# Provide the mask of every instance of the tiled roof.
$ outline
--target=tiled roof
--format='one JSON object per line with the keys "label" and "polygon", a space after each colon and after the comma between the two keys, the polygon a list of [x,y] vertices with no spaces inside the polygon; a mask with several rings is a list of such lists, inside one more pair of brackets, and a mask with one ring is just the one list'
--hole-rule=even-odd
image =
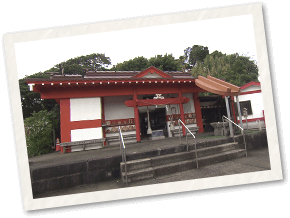
{"label": "tiled roof", "polygon": [[[88,71],[84,77],[84,78],[101,79],[120,79],[125,78],[123,79],[128,79],[135,76],[141,72],[142,71]],[[174,72],[170,71],[165,71],[163,72],[173,77],[174,78],[193,78],[191,74],[190,73],[175,71]]]}
{"label": "tiled roof", "polygon": [[[148,81],[153,79],[158,80],[163,80],[165,79],[170,81],[178,79],[183,80],[188,79],[190,80],[195,79],[189,72],[171,71],[161,71],[158,69],[154,67],[149,67],[151,68],[148,68],[143,71],[87,71],[85,76],[79,75],[61,75],[52,73],[48,73],[52,75],[51,76],[50,79],[38,78],[34,78],[26,79],[26,81],[31,83],[34,82],[48,82],[59,81],[57,82],[66,81],[91,81],[95,80],[120,81],[124,80],[127,81],[140,81],[138,80]],[[152,76],[154,77],[145,77],[146,75],[143,77],[142,73],[146,72],[146,70],[152,70],[151,73],[155,71],[155,70],[163,73],[160,74],[160,72],[155,78],[153,73]],[[166,75],[167,73],[168,77]]]}

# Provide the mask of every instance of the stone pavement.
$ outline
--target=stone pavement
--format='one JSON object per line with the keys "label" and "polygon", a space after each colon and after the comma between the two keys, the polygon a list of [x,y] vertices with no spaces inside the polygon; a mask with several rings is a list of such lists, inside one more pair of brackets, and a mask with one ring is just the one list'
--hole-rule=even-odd
{"label": "stone pavement", "polygon": [[118,178],[113,178],[106,181],[102,181],[92,184],[83,185],[72,188],[56,191],[35,196],[35,198],[39,198],[72,194],[114,189],[130,187],[137,186],[147,185],[177,181],[205,178],[212,177],[235,174],[244,173],[267,170],[271,170],[268,149],[267,147],[257,149],[251,150],[248,151],[248,157],[243,157],[203,167],[196,169],[171,174],[158,177],[130,183],[126,185]]}
{"label": "stone pavement", "polygon": [[[113,146],[108,146],[101,149],[85,151],[75,152],[63,154],[60,154],[60,152],[56,152],[30,158],[29,159],[30,170],[62,164],[87,160],[108,158],[116,155],[120,155],[120,149],[118,144]],[[159,148],[164,148],[175,147],[179,145],[179,137],[172,138],[167,138],[160,140],[144,140],[139,143],[126,144],[126,153],[129,154],[136,153],[140,153],[151,150]],[[207,133],[201,133],[196,135],[196,143],[207,141],[213,141],[221,139],[226,137],[214,137],[212,131]],[[193,136],[188,136],[188,141],[191,145],[194,141]],[[182,142],[184,145],[186,141],[185,137],[182,137]]]}

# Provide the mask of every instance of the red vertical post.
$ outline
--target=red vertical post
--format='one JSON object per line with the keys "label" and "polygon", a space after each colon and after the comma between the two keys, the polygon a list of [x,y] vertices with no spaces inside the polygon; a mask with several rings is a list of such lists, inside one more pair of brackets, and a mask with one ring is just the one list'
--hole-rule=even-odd
{"label": "red vertical post", "polygon": [[[102,124],[105,123],[105,116],[104,101],[104,97],[101,97],[101,101],[102,113]],[[102,127],[103,134],[103,138],[106,138],[106,134],[105,127]],[[106,141],[104,141],[104,146],[106,146]]]}
{"label": "red vertical post", "polygon": [[[70,142],[71,140],[70,120],[70,99],[60,99],[60,123],[61,139],[61,143],[66,142]],[[61,147],[61,153],[63,153],[63,147]],[[67,152],[70,152],[70,149],[66,149]]]}
{"label": "red vertical post", "polygon": [[[185,125],[185,118],[183,104],[181,103],[179,103],[180,112],[181,116],[181,120]],[[185,136],[186,135],[186,131],[184,126],[182,125],[183,136]],[[182,97],[181,89],[179,89],[179,91],[178,96],[179,94],[179,99],[183,98]]]}
{"label": "red vertical post", "polygon": [[193,93],[193,96],[195,111],[197,123],[198,128],[199,126],[199,131],[197,132],[202,133],[204,132],[203,126],[202,115],[201,110],[200,103],[197,91],[196,93]]}
{"label": "red vertical post", "polygon": [[135,102],[136,103],[134,107],[135,124],[136,134],[136,138],[137,142],[141,142],[140,129],[139,113],[138,108],[137,102],[138,98],[137,97],[137,92],[135,87],[133,95],[133,99]]}

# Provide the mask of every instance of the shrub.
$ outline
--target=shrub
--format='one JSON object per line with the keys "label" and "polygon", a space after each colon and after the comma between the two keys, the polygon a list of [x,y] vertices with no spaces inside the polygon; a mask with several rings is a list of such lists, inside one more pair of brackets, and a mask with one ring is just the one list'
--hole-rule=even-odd
{"label": "shrub", "polygon": [[53,140],[52,133],[53,135],[53,119],[54,111],[49,112],[46,110],[42,110],[38,112],[33,112],[31,117],[29,117],[24,120],[26,139],[28,154],[29,157],[36,156],[52,152]]}

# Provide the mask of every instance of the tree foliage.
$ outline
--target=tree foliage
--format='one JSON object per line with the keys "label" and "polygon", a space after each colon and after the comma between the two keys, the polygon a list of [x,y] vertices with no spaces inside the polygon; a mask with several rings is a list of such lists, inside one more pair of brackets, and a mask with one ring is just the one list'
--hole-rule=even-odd
{"label": "tree foliage", "polygon": [[176,60],[173,56],[172,54],[165,54],[164,56],[162,55],[156,55],[155,57],[151,57],[148,62],[148,67],[153,66],[163,71],[177,71],[181,70],[180,67],[178,59]]}
{"label": "tree foliage", "polygon": [[174,58],[172,54],[166,54],[164,55],[156,55],[155,57],[151,57],[149,60],[146,58],[142,56],[141,57],[137,57],[128,61],[124,61],[123,63],[119,63],[115,66],[110,69],[110,70],[121,71],[141,71],[151,66],[153,66],[161,70],[166,71],[176,71],[181,70],[181,67],[179,63],[179,60]]}
{"label": "tree foliage", "polygon": [[79,74],[84,75],[86,71],[85,69],[96,70],[107,70],[107,68],[111,63],[110,58],[105,56],[105,54],[94,53],[88,55],[72,58],[62,63],[56,65],[48,70],[44,72],[39,72],[19,80],[19,83],[21,98],[23,117],[24,119],[31,116],[33,112],[38,112],[42,110],[46,110],[49,111],[56,105],[56,101],[53,99],[42,99],[39,93],[29,91],[29,87],[25,81],[25,79],[30,78],[48,78],[51,76],[47,72],[60,72],[62,67],[65,74]]}
{"label": "tree foliage", "polygon": [[38,112],[44,109],[48,110],[49,111],[54,107],[56,103],[54,99],[41,99],[40,93],[33,92],[29,90],[29,87],[25,81],[26,78],[49,78],[49,75],[41,72],[31,75],[19,80],[19,84],[21,99],[22,108],[23,116],[24,119],[31,116],[33,112]]}
{"label": "tree foliage", "polygon": [[43,110],[37,112],[33,112],[31,116],[25,119],[24,122],[26,137],[27,149],[29,157],[36,156],[48,153],[53,151],[53,142],[55,139],[53,138],[54,128],[59,126],[59,110],[55,107],[51,111]]}
{"label": "tree foliage", "polygon": [[194,77],[201,75],[206,77],[208,75],[219,78],[224,79],[228,82],[238,86],[241,86],[251,81],[258,81],[258,68],[255,61],[251,60],[248,56],[239,55],[238,53],[234,54],[227,55],[217,51],[216,51],[205,57],[202,63],[201,61],[196,63],[195,67],[192,68],[191,72]]}
{"label": "tree foliage", "polygon": [[111,70],[120,71],[141,71],[147,68],[148,66],[148,59],[142,56],[138,57],[136,57],[133,59],[127,60],[129,61],[124,61],[123,63],[119,63],[115,66],[112,67]]}
{"label": "tree foliage", "polygon": [[189,47],[184,50],[184,54],[185,62],[187,65],[187,69],[190,69],[195,66],[197,62],[203,62],[203,61],[209,53],[208,47],[207,47],[200,45],[194,45],[191,47]]}
{"label": "tree foliage", "polygon": [[72,58],[64,62],[57,64],[52,68],[44,72],[57,72],[61,73],[62,68],[63,69],[63,73],[71,75],[72,74],[76,74],[85,75],[87,69],[94,71],[99,70],[108,70],[108,66],[111,65],[111,60],[110,58],[105,56],[105,54],[98,53],[95,53],[84,56],[76,57],[77,58]]}

